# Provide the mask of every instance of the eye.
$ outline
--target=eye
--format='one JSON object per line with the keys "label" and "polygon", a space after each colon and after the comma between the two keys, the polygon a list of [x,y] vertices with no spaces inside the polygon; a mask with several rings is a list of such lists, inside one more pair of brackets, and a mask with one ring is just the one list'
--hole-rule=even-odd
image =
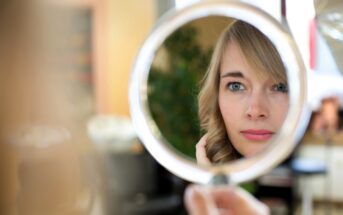
{"label": "eye", "polygon": [[284,83],[280,83],[273,85],[272,90],[284,93],[287,93],[288,91],[288,85]]}
{"label": "eye", "polygon": [[242,84],[238,82],[231,82],[227,84],[227,88],[231,91],[233,92],[240,91],[244,90],[245,89],[243,85],[244,84]]}

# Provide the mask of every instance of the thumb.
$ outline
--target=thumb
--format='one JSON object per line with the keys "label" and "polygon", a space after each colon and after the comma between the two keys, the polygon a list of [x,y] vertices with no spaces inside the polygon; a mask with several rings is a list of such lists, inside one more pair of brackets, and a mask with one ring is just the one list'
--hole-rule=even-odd
{"label": "thumb", "polygon": [[192,186],[188,186],[185,192],[185,203],[187,210],[190,215],[216,215],[219,213],[218,212],[213,201],[213,200],[210,195],[206,195],[200,187],[196,185],[190,185]]}

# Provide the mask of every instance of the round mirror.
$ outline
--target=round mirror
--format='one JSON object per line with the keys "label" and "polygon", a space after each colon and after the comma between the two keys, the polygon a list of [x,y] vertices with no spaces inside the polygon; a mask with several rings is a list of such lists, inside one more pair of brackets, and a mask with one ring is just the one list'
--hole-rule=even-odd
{"label": "round mirror", "polygon": [[[138,55],[133,68],[130,87],[130,104],[133,123],[139,137],[156,160],[173,173],[187,180],[200,183],[209,183],[216,175],[225,175],[230,183],[239,183],[250,180],[266,172],[281,162],[293,149],[297,140],[301,137],[307,124],[309,115],[305,108],[306,91],[305,80],[305,70],[295,45],[287,30],[271,17],[260,10],[247,4],[239,2],[221,2],[211,1],[196,4],[179,11],[173,11],[163,18],[144,43]],[[195,146],[200,138],[206,142],[205,153],[210,165],[195,162]]]}

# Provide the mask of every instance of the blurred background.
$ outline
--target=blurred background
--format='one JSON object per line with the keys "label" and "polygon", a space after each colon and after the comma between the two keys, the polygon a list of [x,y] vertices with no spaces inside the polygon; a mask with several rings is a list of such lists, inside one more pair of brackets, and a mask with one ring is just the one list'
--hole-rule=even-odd
{"label": "blurred background", "polygon": [[[131,124],[128,100],[128,87],[131,68],[140,47],[160,17],[172,9],[178,9],[197,1],[151,0],[140,1],[126,0],[21,0],[3,0],[0,4],[0,89],[0,161],[0,214],[26,214],[30,215],[63,214],[186,214],[183,204],[183,192],[188,183],[170,173],[153,160],[135,134]],[[156,55],[149,78],[149,103],[153,116],[165,137],[169,140],[173,147],[189,157],[194,159],[194,146],[201,135],[197,119],[196,95],[199,89],[199,83],[207,67],[214,44],[219,34],[232,20],[218,17],[196,20],[182,27],[167,39]],[[337,132],[329,135],[321,135],[311,132],[311,125],[294,154],[282,165],[274,171],[244,186],[255,195],[270,205],[275,214],[300,214],[303,200],[304,183],[310,186],[305,190],[314,190],[310,199],[316,214],[324,211],[339,214],[343,205],[343,189],[341,179],[343,134],[339,130],[342,125],[341,105],[337,110],[339,122]],[[315,1],[318,29],[332,56],[332,62],[320,68],[331,67],[341,74],[342,42],[342,4],[338,1]],[[282,20],[282,6],[285,1],[251,1],[264,10],[280,12],[271,14],[278,20]],[[306,158],[319,163],[311,173],[292,164],[298,158]],[[312,124],[323,109],[317,107],[313,111]],[[318,51],[317,59],[324,59],[325,51]]]}

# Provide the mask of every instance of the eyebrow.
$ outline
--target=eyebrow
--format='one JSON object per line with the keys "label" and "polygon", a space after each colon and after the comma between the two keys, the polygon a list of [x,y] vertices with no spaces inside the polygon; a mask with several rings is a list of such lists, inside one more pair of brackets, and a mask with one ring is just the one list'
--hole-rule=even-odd
{"label": "eyebrow", "polygon": [[221,78],[230,77],[240,78],[244,78],[244,76],[241,72],[237,71],[233,71],[231,72],[227,72],[220,76]]}

